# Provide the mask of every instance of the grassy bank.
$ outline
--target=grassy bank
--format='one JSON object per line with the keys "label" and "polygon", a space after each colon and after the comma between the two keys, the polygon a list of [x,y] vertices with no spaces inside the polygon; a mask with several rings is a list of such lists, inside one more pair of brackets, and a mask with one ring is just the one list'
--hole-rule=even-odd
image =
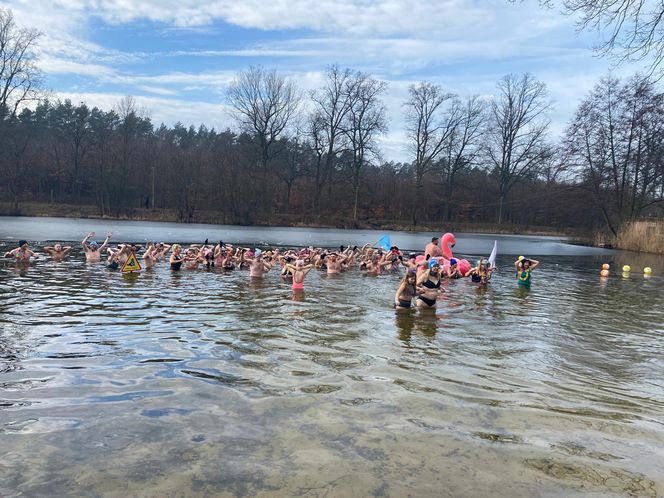
{"label": "grassy bank", "polygon": [[[349,218],[339,217],[335,218],[284,214],[273,214],[267,219],[254,221],[253,226],[280,226],[352,229],[367,229],[405,231],[456,232],[531,235],[568,236],[577,238],[582,242],[590,243],[593,241],[582,241],[583,234],[576,231],[550,227],[503,224],[443,222],[439,224],[419,224],[415,226],[405,220],[365,219],[356,221]],[[100,216],[96,206],[88,205],[55,204],[45,203],[21,203],[18,210],[14,209],[13,203],[0,203],[0,216],[56,217],[168,222],[183,222],[178,217],[178,211],[169,209],[133,209],[130,213],[117,216]],[[195,218],[190,222],[212,224],[232,224],[217,212],[200,210],[196,212]]]}
{"label": "grassy bank", "polygon": [[658,220],[654,221],[635,221],[624,224],[619,231],[615,239],[615,247],[626,250],[659,254],[664,254],[664,220]]}

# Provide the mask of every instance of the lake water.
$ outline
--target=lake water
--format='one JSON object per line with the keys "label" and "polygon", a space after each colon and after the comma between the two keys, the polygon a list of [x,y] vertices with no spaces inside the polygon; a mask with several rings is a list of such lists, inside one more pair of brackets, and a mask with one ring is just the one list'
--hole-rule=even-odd
{"label": "lake water", "polygon": [[[499,237],[499,272],[485,290],[466,280],[446,282],[437,310],[397,314],[390,306],[400,277],[391,273],[371,278],[352,271],[333,278],[313,272],[307,278],[304,298],[294,300],[289,287],[272,272],[261,282],[251,282],[246,272],[169,271],[166,264],[130,277],[84,261],[78,247],[67,262],[40,261],[25,269],[4,261],[0,270],[0,496],[598,496],[663,496],[664,492],[664,269],[663,258],[572,246],[557,238]],[[47,240],[80,240],[87,231],[114,231],[115,240],[223,241],[294,245],[330,245],[375,242],[383,232],[222,227],[91,220],[0,218],[0,251],[15,247],[15,239],[27,238],[39,248]],[[517,288],[510,266],[516,253],[541,258],[530,290]],[[457,234],[457,251],[472,256],[489,253],[495,237]],[[432,234],[391,233],[392,242],[405,248],[422,248]],[[597,273],[603,261],[617,268],[629,263],[637,271],[600,280]],[[640,268],[647,265],[654,269],[652,278],[643,278]]]}

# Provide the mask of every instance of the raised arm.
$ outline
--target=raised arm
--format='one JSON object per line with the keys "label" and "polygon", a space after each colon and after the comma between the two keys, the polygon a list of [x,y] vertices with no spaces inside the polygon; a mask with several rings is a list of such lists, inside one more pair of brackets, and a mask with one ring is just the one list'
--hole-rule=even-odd
{"label": "raised arm", "polygon": [[422,273],[417,280],[416,285],[419,286],[423,284],[426,280],[428,280],[430,274],[430,270],[428,269],[422,272]]}
{"label": "raised arm", "polygon": [[88,249],[87,243],[89,239],[95,235],[95,233],[93,232],[89,232],[84,238],[81,242],[81,244],[85,251],[89,250]]}
{"label": "raised arm", "polygon": [[103,243],[99,249],[100,252],[102,252],[104,248],[106,248],[110,239],[112,235],[112,232],[108,232],[107,235],[107,236]]}
{"label": "raised arm", "polygon": [[532,270],[539,266],[540,262],[538,260],[530,259],[531,263],[530,269]]}

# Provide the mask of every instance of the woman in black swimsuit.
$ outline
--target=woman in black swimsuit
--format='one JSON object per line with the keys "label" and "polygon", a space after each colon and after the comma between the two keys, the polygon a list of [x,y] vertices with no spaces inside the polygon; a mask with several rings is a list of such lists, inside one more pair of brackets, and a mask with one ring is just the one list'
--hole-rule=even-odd
{"label": "woman in black swimsuit", "polygon": [[424,292],[418,296],[417,302],[417,306],[423,308],[430,308],[435,306],[436,301],[440,288],[440,280],[441,276],[439,262],[435,259],[431,259],[428,264],[429,268],[423,272],[417,280],[417,284],[422,287]]}
{"label": "woman in black swimsuit", "polygon": [[458,263],[456,259],[455,258],[451,258],[449,262],[449,266],[447,270],[447,277],[451,279],[458,279],[463,277],[458,267]]}
{"label": "woman in black swimsuit", "polygon": [[181,253],[181,246],[178,244],[174,244],[172,247],[172,253],[169,261],[171,270],[177,271],[181,269],[182,264],[185,260],[185,257]]}

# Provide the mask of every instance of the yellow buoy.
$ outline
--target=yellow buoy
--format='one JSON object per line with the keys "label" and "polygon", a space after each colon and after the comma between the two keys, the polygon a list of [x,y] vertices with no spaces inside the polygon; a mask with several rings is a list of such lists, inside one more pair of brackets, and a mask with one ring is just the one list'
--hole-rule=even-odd
{"label": "yellow buoy", "polygon": [[602,266],[602,270],[608,270],[610,269],[610,265],[606,263],[605,262]]}
{"label": "yellow buoy", "polygon": [[646,275],[650,275],[652,273],[652,269],[650,267],[646,267],[643,269],[643,273]]}
{"label": "yellow buoy", "polygon": [[622,269],[622,270],[624,270],[622,271],[627,273],[631,271],[631,267],[628,265],[624,265]]}
{"label": "yellow buoy", "polygon": [[603,277],[608,277],[610,273],[608,269],[602,269],[600,273],[600,276]]}

